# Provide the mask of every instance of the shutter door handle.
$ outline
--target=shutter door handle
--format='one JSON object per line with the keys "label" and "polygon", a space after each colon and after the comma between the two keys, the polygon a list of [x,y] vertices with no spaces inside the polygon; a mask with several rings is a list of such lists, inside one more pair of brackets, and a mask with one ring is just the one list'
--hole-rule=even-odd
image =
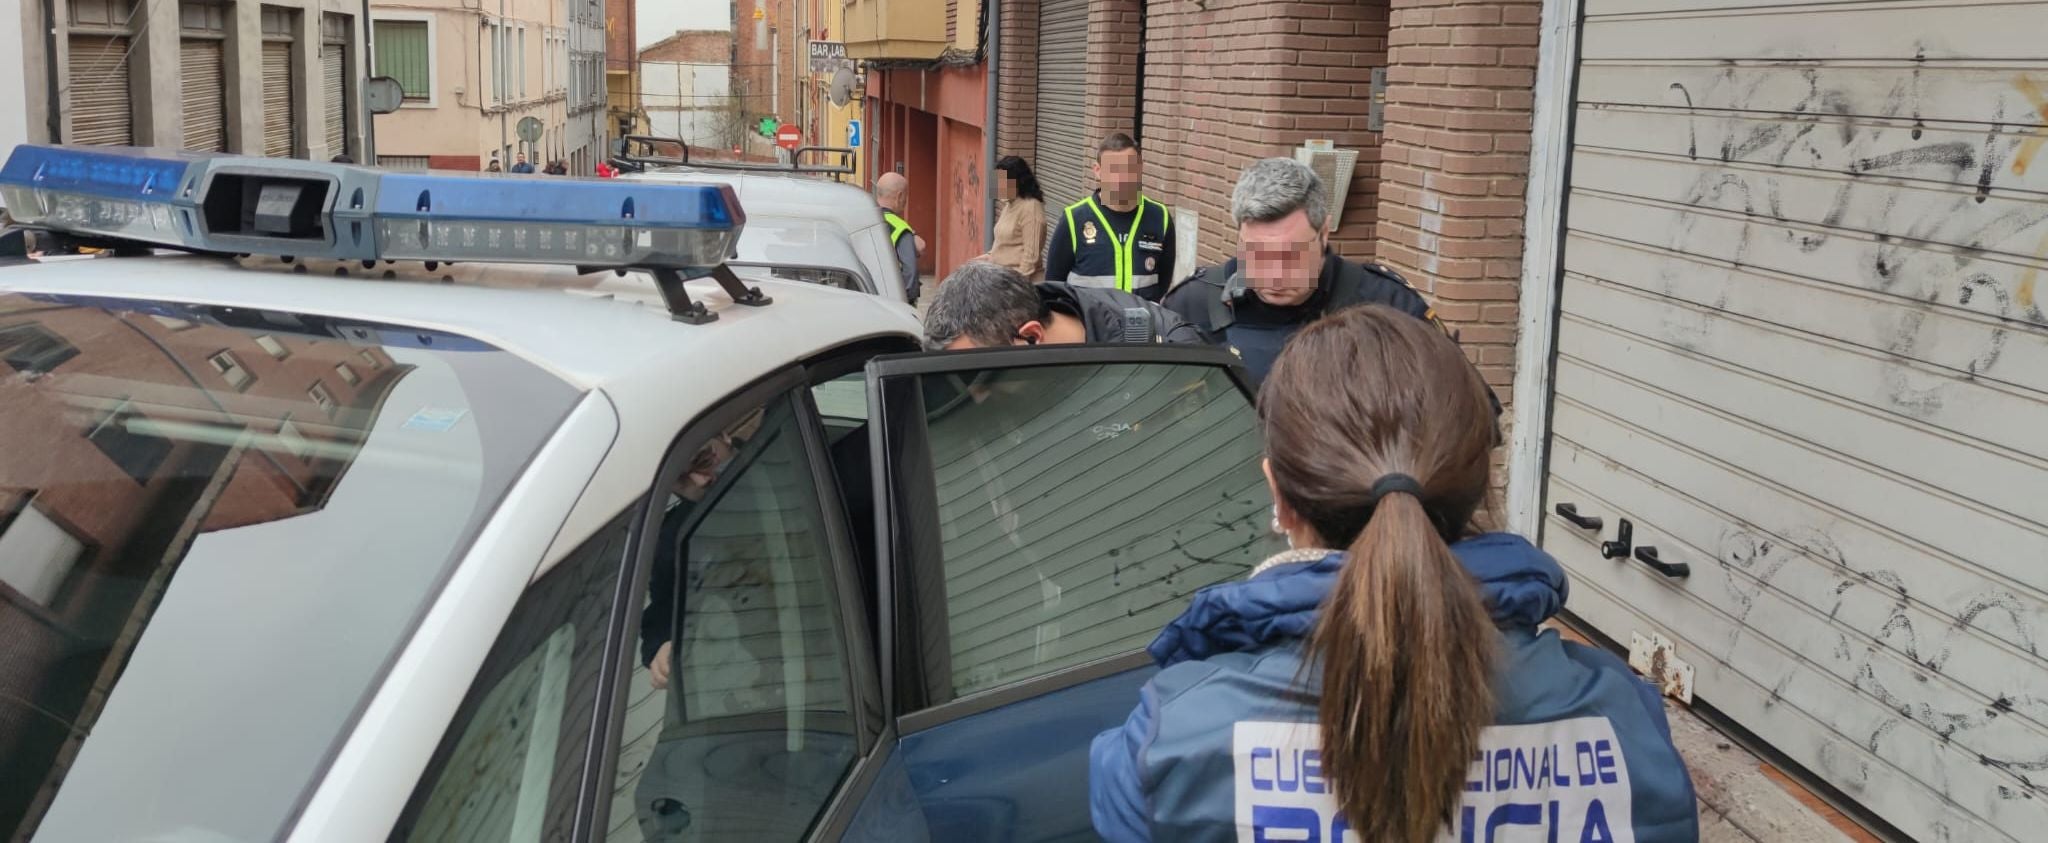
{"label": "shutter door handle", "polygon": [[1579,513],[1574,503],[1558,503],[1555,508],[1557,514],[1579,528],[1598,531],[1603,527],[1603,520],[1597,516],[1586,516]]}
{"label": "shutter door handle", "polygon": [[1626,518],[1619,519],[1616,540],[1602,543],[1600,547],[1601,557],[1608,559],[1627,559],[1631,554],[1633,549],[1632,540],[1632,523]]}
{"label": "shutter door handle", "polygon": [[1634,557],[1665,577],[1683,579],[1689,577],[1690,569],[1688,564],[1680,562],[1665,562],[1660,559],[1657,548],[1653,546],[1643,546],[1634,549]]}

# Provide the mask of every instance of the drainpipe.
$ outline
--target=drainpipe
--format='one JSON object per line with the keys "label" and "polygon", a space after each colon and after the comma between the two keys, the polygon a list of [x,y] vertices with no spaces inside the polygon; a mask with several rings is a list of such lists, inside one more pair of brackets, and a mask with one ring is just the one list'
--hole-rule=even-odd
{"label": "drainpipe", "polygon": [[[506,42],[504,31],[506,19],[506,0],[500,0],[500,6],[496,37],[492,44],[493,68],[493,91],[497,91],[497,81],[503,78],[506,63],[502,48]],[[508,173],[513,165],[513,156],[503,150],[509,145],[509,132],[508,121],[509,107],[505,100],[509,98],[510,86],[506,85],[506,96],[500,99],[500,119],[501,137],[500,141],[501,169]]]}
{"label": "drainpipe", "polygon": [[[984,251],[992,250],[994,243],[994,228],[996,221],[996,186],[992,178],[993,166],[996,161],[999,81],[1000,27],[1000,5],[984,5],[987,25],[984,59],[986,100],[984,130],[984,179],[988,180],[984,198],[984,218],[985,226]],[[979,0],[984,4],[995,4],[997,0]]]}
{"label": "drainpipe", "polygon": [[58,144],[64,141],[62,133],[62,100],[60,88],[58,59],[56,55],[58,46],[57,23],[55,19],[55,0],[42,0],[41,6],[44,37],[47,92],[47,126],[49,143]]}
{"label": "drainpipe", "polygon": [[377,161],[375,138],[375,116],[368,107],[364,83],[374,74],[374,63],[372,59],[374,46],[371,0],[363,0],[360,20],[362,29],[358,80],[356,87],[358,98],[355,104],[363,130],[363,165],[376,167]]}

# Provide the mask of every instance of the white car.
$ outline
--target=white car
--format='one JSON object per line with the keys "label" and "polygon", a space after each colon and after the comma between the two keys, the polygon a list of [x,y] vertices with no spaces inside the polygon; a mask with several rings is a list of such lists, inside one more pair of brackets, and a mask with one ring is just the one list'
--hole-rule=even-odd
{"label": "white car", "polygon": [[[922,354],[910,309],[872,295],[770,278],[751,288],[718,267],[743,214],[719,187],[563,180],[545,191],[488,177],[380,173],[365,168],[233,157],[21,146],[0,170],[8,207],[26,224],[95,241],[212,253],[0,264],[0,825],[0,837],[45,841],[306,841],[1057,840],[1087,836],[1086,742],[1126,716],[1151,665],[1141,650],[1199,586],[1244,574],[1273,548],[1255,417],[1240,367],[1213,349],[1071,346]],[[480,259],[493,237],[513,264]],[[575,260],[547,256],[575,234]]]}

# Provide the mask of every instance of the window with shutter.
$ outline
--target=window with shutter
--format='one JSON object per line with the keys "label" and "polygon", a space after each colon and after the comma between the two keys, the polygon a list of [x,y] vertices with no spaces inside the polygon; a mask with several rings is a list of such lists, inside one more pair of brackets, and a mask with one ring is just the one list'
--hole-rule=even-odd
{"label": "window with shutter", "polygon": [[374,21],[375,75],[392,77],[400,83],[406,101],[424,101],[430,99],[432,92],[432,76],[429,45],[429,24],[424,21]]}

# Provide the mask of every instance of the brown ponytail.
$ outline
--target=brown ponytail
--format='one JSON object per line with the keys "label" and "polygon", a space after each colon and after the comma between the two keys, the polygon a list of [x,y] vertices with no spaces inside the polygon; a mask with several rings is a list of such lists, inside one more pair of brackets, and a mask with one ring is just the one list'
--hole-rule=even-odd
{"label": "brown ponytail", "polygon": [[1487,494],[1493,419],[1484,386],[1456,344],[1424,321],[1386,307],[1350,308],[1300,331],[1279,358],[1259,397],[1273,479],[1282,500],[1332,546],[1348,546],[1350,554],[1311,638],[1314,668],[1322,676],[1319,716],[1323,764],[1339,807],[1362,840],[1415,843],[1433,840],[1453,814],[1482,729],[1493,721],[1492,664],[1497,634],[1475,584],[1448,547],[1467,529]]}

